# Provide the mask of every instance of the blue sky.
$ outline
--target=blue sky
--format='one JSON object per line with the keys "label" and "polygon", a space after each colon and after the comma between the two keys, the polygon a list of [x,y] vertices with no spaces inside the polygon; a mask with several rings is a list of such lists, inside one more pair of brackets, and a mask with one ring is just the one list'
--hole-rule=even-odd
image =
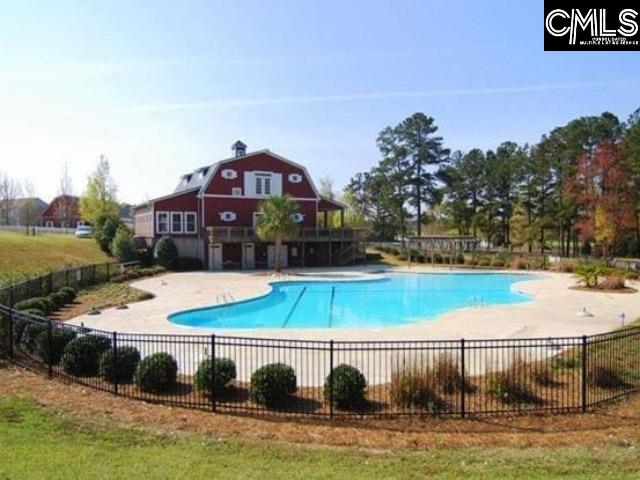
{"label": "blue sky", "polygon": [[329,174],[340,189],[356,171],[367,170],[379,159],[374,140],[379,131],[418,110],[434,117],[447,146],[452,149],[491,148],[503,141],[536,142],[544,132],[577,116],[611,111],[624,119],[640,105],[640,61],[635,53],[609,52],[543,52],[543,0],[408,1],[313,1],[274,0],[252,1],[22,1],[0,0],[0,169],[17,178],[32,178],[37,194],[47,200],[56,194],[61,164],[67,162],[79,195],[101,152],[109,157],[121,200],[135,203],[172,191],[180,174],[229,155],[231,143],[240,138],[252,149],[267,148],[306,165],[315,178]]}

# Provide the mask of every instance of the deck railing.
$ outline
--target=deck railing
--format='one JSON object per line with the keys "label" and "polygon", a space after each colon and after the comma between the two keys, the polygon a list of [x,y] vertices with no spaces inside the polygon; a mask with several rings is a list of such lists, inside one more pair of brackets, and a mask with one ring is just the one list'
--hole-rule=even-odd
{"label": "deck railing", "polygon": [[[366,229],[336,228],[321,228],[305,227],[300,229],[298,235],[287,240],[289,241],[344,241],[363,240],[366,236]],[[254,228],[244,227],[207,227],[210,243],[238,242],[253,242],[260,240]]]}

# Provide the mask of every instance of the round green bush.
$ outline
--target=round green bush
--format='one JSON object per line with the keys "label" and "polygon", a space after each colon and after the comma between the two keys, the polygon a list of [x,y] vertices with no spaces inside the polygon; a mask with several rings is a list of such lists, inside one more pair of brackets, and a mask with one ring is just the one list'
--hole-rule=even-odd
{"label": "round green bush", "polygon": [[210,395],[215,392],[220,392],[227,388],[230,382],[236,379],[237,374],[235,362],[228,358],[215,358],[215,376],[212,371],[213,363],[211,359],[203,360],[199,365],[195,378],[195,386],[197,390]]}
{"label": "round green bush", "polygon": [[141,275],[140,274],[136,269],[131,269],[126,272],[125,275],[128,279],[135,279],[140,278]]}
{"label": "round green bush", "polygon": [[35,353],[37,346],[37,338],[42,332],[46,332],[48,327],[46,323],[32,322],[26,322],[24,328],[20,337],[20,346],[25,350],[30,353]]}
{"label": "round green bush", "polygon": [[51,310],[51,303],[49,299],[45,297],[35,297],[30,299],[19,302],[15,304],[14,309],[21,311],[32,309],[37,309],[48,314]]}
{"label": "round green bush", "polygon": [[178,368],[177,363],[173,357],[167,353],[161,352],[145,357],[139,364],[135,372],[134,381],[142,391],[154,393],[160,393],[172,390],[177,385],[177,374]]}
{"label": "round green bush", "polygon": [[128,278],[126,275],[123,274],[112,276],[110,281],[116,283],[122,283],[129,279]]}
{"label": "round green bush", "polygon": [[250,382],[250,395],[257,403],[262,404],[270,408],[285,406],[291,402],[296,391],[296,386],[297,380],[294,370],[291,366],[280,363],[275,363],[262,366],[252,374]]}
{"label": "round green bush", "polygon": [[39,317],[46,318],[47,316],[45,312],[39,309],[35,308],[28,308],[30,309],[21,310],[20,312],[27,315],[35,316]]}
{"label": "round green bush", "polygon": [[71,287],[63,287],[58,290],[58,293],[63,294],[66,300],[66,303],[70,303],[74,301],[75,300],[77,295],[75,290]]}
{"label": "round green bush", "polygon": [[51,333],[51,351],[49,354],[49,336],[48,329],[39,334],[36,340],[36,352],[46,363],[50,360],[53,365],[56,365],[60,363],[64,350],[68,343],[73,340],[76,336],[75,332],[66,327],[53,327]]}
{"label": "round green bush", "polygon": [[53,311],[57,310],[63,306],[67,303],[67,299],[66,295],[60,292],[54,292],[50,294],[49,294],[47,298],[49,299],[52,305],[52,311]]}
{"label": "round green bush", "polygon": [[[126,346],[124,347],[110,348],[103,353],[100,358],[99,369],[99,374],[107,381],[113,383],[117,382],[122,383],[131,383],[137,367],[140,362],[141,356],[139,352],[135,347]],[[118,356],[116,358],[117,364],[117,372],[114,360],[114,354]]]}
{"label": "round green bush", "polygon": [[64,349],[61,361],[64,371],[69,374],[77,376],[96,376],[99,371],[99,359],[103,352],[111,347],[111,342],[108,338],[94,335],[85,335],[74,339],[69,342]]}
{"label": "round green bush", "polygon": [[168,237],[164,237],[157,242],[154,248],[154,260],[161,266],[172,269],[178,257],[178,251],[176,246],[172,239]]}
{"label": "round green bush", "polygon": [[360,407],[365,403],[365,397],[364,392],[367,385],[365,377],[357,368],[346,364],[341,364],[333,369],[326,379],[324,387],[324,396],[327,401],[333,400],[334,405],[342,409],[352,409]]}

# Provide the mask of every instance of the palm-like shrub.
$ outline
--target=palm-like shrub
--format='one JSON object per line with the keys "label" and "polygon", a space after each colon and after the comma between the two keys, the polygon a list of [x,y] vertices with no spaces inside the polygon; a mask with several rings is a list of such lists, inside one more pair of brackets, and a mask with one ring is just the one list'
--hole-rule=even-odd
{"label": "palm-like shrub", "polygon": [[265,240],[273,240],[275,244],[274,257],[274,271],[280,271],[281,265],[281,246],[284,239],[295,236],[299,229],[297,224],[294,220],[294,215],[298,211],[298,204],[286,196],[272,196],[260,203],[260,215],[257,220],[257,232],[259,237]]}
{"label": "palm-like shrub", "polygon": [[435,387],[436,380],[431,369],[423,369],[413,366],[408,367],[398,369],[392,372],[390,386],[390,395],[393,404],[401,408],[420,409],[430,412],[440,412],[446,410],[447,404],[437,392]]}
{"label": "palm-like shrub", "polygon": [[588,288],[597,288],[598,286],[599,277],[606,273],[606,267],[602,264],[598,262],[580,262],[575,268],[574,273],[579,280]]}
{"label": "palm-like shrub", "polygon": [[215,360],[209,359],[203,360],[199,365],[195,378],[195,386],[197,390],[210,395],[218,393],[225,390],[229,385],[231,381],[235,380],[237,375],[235,362],[228,358],[215,358]]}
{"label": "palm-like shrub", "polygon": [[128,383],[132,382],[134,374],[141,358],[139,351],[134,347],[127,346],[123,347],[110,348],[101,355],[99,363],[99,374],[107,381],[114,383]]}
{"label": "palm-like shrub", "polygon": [[327,377],[324,386],[324,396],[327,401],[332,401],[338,408],[345,409],[353,409],[362,406],[365,402],[365,396],[364,392],[367,385],[364,375],[355,367],[345,364],[341,364],[334,368]]}
{"label": "palm-like shrub", "polygon": [[291,366],[280,363],[275,363],[262,366],[251,375],[250,392],[251,396],[257,403],[262,404],[270,408],[276,408],[285,406],[291,402],[296,391],[296,386],[297,380],[294,370]]}
{"label": "palm-like shrub", "polygon": [[176,360],[169,354],[164,352],[156,353],[144,358],[139,364],[134,375],[134,381],[142,391],[154,393],[160,393],[170,391],[177,385],[177,376],[178,368]]}

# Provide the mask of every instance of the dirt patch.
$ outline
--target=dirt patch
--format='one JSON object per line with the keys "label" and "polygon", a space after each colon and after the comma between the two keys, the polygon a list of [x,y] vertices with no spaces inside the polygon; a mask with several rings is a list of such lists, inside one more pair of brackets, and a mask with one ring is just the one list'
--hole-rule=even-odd
{"label": "dirt patch", "polygon": [[568,289],[587,292],[600,293],[628,294],[638,293],[638,289],[627,287],[620,289],[593,288],[589,288],[584,286],[573,286]]}
{"label": "dirt patch", "polygon": [[90,423],[132,425],[162,432],[187,431],[225,437],[229,436],[290,442],[363,447],[381,449],[428,449],[440,447],[499,446],[511,447],[598,446],[608,444],[634,444],[640,441],[640,397],[634,396],[624,402],[591,413],[568,415],[505,416],[493,418],[467,419],[428,418],[409,420],[337,420],[333,422],[276,417],[270,418],[254,418],[247,416],[235,416],[147,403],[142,401],[131,400],[76,385],[70,385],[12,366],[0,367],[0,395],[32,399],[43,405],[59,410]]}

